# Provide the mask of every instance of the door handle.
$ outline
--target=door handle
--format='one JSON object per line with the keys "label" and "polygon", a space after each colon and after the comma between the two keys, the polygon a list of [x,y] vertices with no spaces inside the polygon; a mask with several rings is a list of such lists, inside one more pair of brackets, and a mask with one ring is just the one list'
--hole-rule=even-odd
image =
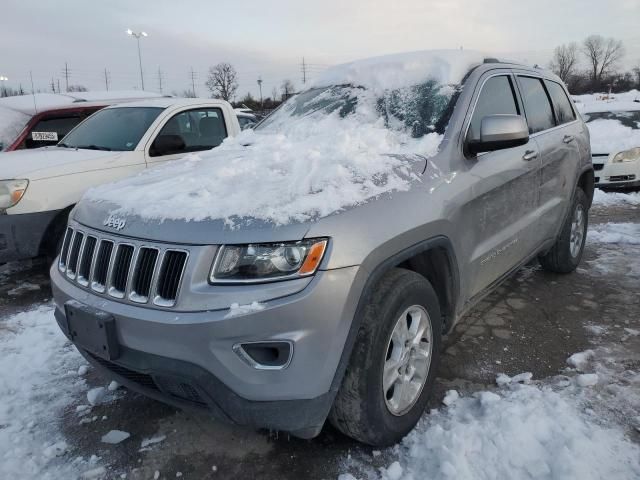
{"label": "door handle", "polygon": [[571,142],[574,140],[574,136],[570,135],[566,135],[563,137],[563,141],[566,145],[567,144]]}
{"label": "door handle", "polygon": [[532,160],[538,157],[538,152],[533,150],[527,150],[523,156],[523,160],[528,161]]}

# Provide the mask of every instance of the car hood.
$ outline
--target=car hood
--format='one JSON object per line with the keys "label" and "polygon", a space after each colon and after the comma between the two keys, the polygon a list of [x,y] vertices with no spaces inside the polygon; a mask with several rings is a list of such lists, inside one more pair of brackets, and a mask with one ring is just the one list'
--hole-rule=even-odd
{"label": "car hood", "polygon": [[32,181],[50,177],[68,174],[87,169],[87,164],[99,160],[103,162],[110,157],[116,159],[127,152],[115,152],[54,147],[44,147],[37,149],[20,150],[11,152],[0,153],[0,177],[7,179],[28,179]]}

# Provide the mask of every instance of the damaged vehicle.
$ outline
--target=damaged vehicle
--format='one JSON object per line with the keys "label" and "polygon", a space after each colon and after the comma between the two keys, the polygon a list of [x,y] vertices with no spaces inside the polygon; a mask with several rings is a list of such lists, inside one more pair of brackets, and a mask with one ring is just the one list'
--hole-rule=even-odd
{"label": "damaged vehicle", "polygon": [[295,96],[255,128],[225,141],[216,149],[88,191],[71,213],[60,257],[51,269],[56,322],[83,355],[107,376],[146,396],[181,407],[199,409],[236,424],[286,431],[304,439],[318,435],[327,419],[346,435],[370,445],[392,445],[408,433],[423,414],[437,375],[442,338],[465,312],[526,263],[536,258],[550,272],[569,273],[576,269],[582,257],[594,184],[588,133],[559,78],[543,70],[499,61],[470,51],[425,51],[364,60],[326,70],[310,89]]}

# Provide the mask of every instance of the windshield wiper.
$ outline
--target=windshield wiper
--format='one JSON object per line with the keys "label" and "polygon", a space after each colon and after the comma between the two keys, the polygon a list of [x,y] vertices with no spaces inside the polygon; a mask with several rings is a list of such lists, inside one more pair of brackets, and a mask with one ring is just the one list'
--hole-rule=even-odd
{"label": "windshield wiper", "polygon": [[91,144],[93,145],[79,145],[74,148],[81,149],[97,150],[104,151],[111,151],[112,149],[107,147]]}
{"label": "windshield wiper", "polygon": [[65,143],[61,142],[62,143],[58,143],[57,146],[63,148],[72,148],[71,146]]}

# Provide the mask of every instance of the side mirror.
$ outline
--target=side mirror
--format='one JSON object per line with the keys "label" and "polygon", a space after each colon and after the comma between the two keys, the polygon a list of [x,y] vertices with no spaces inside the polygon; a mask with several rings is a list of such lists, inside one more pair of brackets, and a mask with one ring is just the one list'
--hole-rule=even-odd
{"label": "side mirror", "polygon": [[473,154],[492,151],[509,148],[526,144],[529,140],[529,134],[527,122],[524,117],[520,115],[502,114],[497,114],[484,117],[481,122],[480,135],[480,140],[473,140],[468,142],[468,151]]}
{"label": "side mirror", "polygon": [[150,148],[150,156],[160,156],[185,152],[186,145],[184,139],[179,135],[159,135],[155,140]]}

